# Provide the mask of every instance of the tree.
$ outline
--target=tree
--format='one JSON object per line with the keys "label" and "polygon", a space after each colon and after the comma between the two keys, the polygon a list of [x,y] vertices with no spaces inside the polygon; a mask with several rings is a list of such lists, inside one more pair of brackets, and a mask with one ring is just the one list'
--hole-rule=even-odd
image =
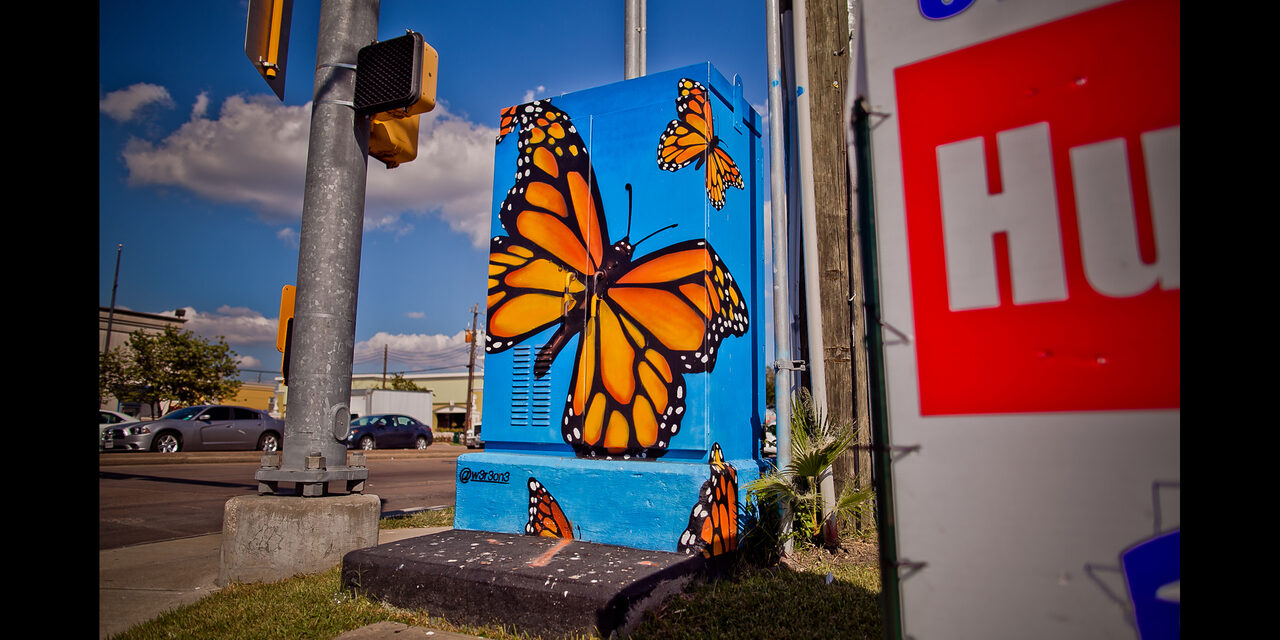
{"label": "tree", "polygon": [[167,326],[163,333],[151,333],[140,330],[133,332],[125,344],[100,356],[100,398],[109,395],[125,401],[151,404],[153,415],[158,415],[160,403],[167,400],[189,405],[213,402],[233,396],[240,388],[236,355],[220,336],[215,344],[189,331],[181,331]]}
{"label": "tree", "polygon": [[397,373],[393,375],[391,382],[391,388],[394,390],[419,391],[424,390],[411,380],[406,379],[402,374]]}

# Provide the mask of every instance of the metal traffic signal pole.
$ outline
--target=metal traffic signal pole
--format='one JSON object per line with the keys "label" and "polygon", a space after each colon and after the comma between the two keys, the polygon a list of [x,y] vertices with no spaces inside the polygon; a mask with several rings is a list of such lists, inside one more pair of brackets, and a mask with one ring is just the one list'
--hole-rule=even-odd
{"label": "metal traffic signal pole", "polygon": [[369,472],[358,455],[348,463],[345,439],[349,426],[349,406],[359,268],[365,200],[370,117],[357,115],[353,107],[357,52],[376,39],[380,0],[323,0],[321,11],[301,232],[288,399],[282,454],[265,454],[255,477],[259,482],[259,493],[277,493],[279,482],[295,482],[300,496],[323,496],[330,481],[346,481],[348,490],[361,492]]}

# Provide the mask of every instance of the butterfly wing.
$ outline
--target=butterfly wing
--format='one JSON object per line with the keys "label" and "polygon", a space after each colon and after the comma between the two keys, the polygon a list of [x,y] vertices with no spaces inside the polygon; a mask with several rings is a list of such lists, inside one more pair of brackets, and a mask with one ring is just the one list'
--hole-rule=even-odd
{"label": "butterfly wing", "polygon": [[510,106],[501,110],[500,115],[499,133],[496,137],[495,144],[501,143],[505,136],[513,130],[517,122],[517,117],[516,117],[518,106]]}
{"label": "butterfly wing", "polygon": [[544,486],[531,476],[528,480],[529,500],[529,519],[525,528],[526,534],[545,537],[564,538],[573,538],[572,525],[566,517],[557,502],[551,495]]}
{"label": "butterfly wing", "polygon": [[593,296],[589,304],[593,307],[581,334],[562,425],[562,435],[580,457],[659,457],[665,452],[672,436],[676,434],[685,408],[685,388],[683,376],[670,361],[670,356],[657,345],[647,333],[624,315],[611,300]]}
{"label": "butterfly wing", "polygon": [[690,554],[700,552],[708,558],[736,550],[738,541],[737,520],[737,485],[736,470],[725,462],[719,444],[714,443],[710,460],[711,476],[701,487],[698,501],[691,510],[687,528],[681,535],[677,547],[678,551]]}
{"label": "butterfly wing", "polygon": [[700,83],[684,77],[678,83],[677,118],[671,120],[659,140],[658,153],[658,164],[661,169],[669,171],[676,171],[696,161],[700,167],[709,143],[713,137],[713,125],[705,88]]}
{"label": "butterfly wing", "polygon": [[[508,236],[496,236],[491,241],[486,353],[497,353],[553,325],[569,315],[570,310],[581,305],[588,273],[594,274],[602,262],[608,237],[600,194],[592,176],[589,155],[568,115],[543,100],[516,107],[509,115],[504,109],[504,121],[519,127],[517,167],[514,184],[501,205],[499,219]],[[567,336],[554,340],[557,352]]]}
{"label": "butterfly wing", "polygon": [[733,186],[742,190],[744,186],[740,171],[728,153],[715,140],[708,154],[708,161],[705,175],[708,198],[717,210],[722,209],[725,203],[725,194],[728,187]]}
{"label": "butterfly wing", "polygon": [[486,345],[486,353],[499,353],[560,322],[576,304],[585,287],[580,274],[547,254],[538,247],[518,238],[498,236],[491,239],[488,286]]}
{"label": "butterfly wing", "polygon": [[618,307],[621,313],[636,326],[643,328],[660,350],[669,355],[673,366],[684,373],[700,373],[714,368],[720,343],[729,335],[743,336],[749,328],[749,315],[745,300],[732,275],[719,256],[706,240],[694,239],[671,245],[633,262],[627,272],[619,277],[607,291],[607,295]]}
{"label": "butterfly wing", "polygon": [[589,311],[579,344],[576,365],[561,427],[564,438],[583,457],[641,456],[658,457],[665,453],[673,435],[678,434],[685,407],[684,374],[713,370],[721,341],[729,335],[744,336],[750,325],[745,300],[721,258],[705,240],[693,239],[672,245],[629,264],[627,270],[587,301]]}

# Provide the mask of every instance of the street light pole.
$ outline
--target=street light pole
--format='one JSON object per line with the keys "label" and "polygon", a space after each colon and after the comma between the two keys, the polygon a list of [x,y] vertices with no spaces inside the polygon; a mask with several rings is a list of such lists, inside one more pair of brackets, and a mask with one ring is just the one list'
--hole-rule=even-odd
{"label": "street light pole", "polygon": [[112,329],[118,279],[120,260],[123,244],[119,243],[118,248],[114,274],[112,292],[109,311],[108,321],[106,329],[106,336],[104,342],[103,353],[105,354],[109,349],[110,340]]}
{"label": "street light pole", "polygon": [[380,0],[324,0],[321,9],[300,245],[293,338],[291,348],[289,409],[286,415],[283,455],[266,454],[256,474],[260,493],[276,493],[279,481],[295,482],[300,496],[323,496],[329,481],[346,481],[349,491],[362,492],[369,472],[361,460],[349,467],[345,440],[350,420],[349,406],[359,266],[364,211],[370,118],[354,112],[355,66],[359,49],[376,40]]}
{"label": "street light pole", "polygon": [[476,345],[479,339],[476,323],[478,311],[478,305],[473,304],[473,318],[469,337],[470,351],[468,369],[468,379],[466,397],[466,406],[464,420],[464,436],[471,434],[472,424],[473,401],[472,401]]}

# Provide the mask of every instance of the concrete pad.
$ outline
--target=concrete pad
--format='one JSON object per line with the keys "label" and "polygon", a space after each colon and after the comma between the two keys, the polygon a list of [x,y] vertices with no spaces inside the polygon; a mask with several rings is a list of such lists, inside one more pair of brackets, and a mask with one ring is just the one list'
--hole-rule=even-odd
{"label": "concrete pad", "polygon": [[154,618],[167,611],[191,604],[218,590],[215,583],[218,573],[218,558],[221,536],[215,534],[99,551],[99,639],[118,634],[139,623]]}
{"label": "concrete pad", "polygon": [[[164,612],[191,604],[220,589],[216,582],[219,573],[222,533],[211,534],[103,550],[99,552],[99,640],[121,633],[138,624],[154,618]],[[379,543],[383,544],[446,530],[450,527],[421,527],[379,530]]]}
{"label": "concrete pad", "polygon": [[265,495],[233,497],[225,504],[218,579],[217,584],[222,587],[233,581],[242,582],[276,581],[296,575],[324,571],[339,563],[347,552],[378,544],[379,496],[368,494],[347,495],[312,497]]}
{"label": "concrete pad", "polygon": [[342,561],[342,587],[402,608],[420,609],[460,624],[511,624],[526,633],[553,636],[573,634],[627,634],[639,623],[645,611],[678,592],[707,566],[703,557],[586,542],[492,532],[456,529],[349,552]]}

